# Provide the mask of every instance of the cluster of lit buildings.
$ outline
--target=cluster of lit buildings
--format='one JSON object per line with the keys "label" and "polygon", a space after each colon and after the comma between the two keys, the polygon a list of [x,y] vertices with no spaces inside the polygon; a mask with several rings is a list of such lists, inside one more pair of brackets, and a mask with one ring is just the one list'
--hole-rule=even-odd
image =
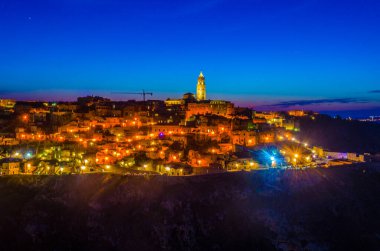
{"label": "cluster of lit buildings", "polygon": [[180,99],[136,101],[112,101],[106,98],[90,96],[77,98],[77,102],[17,102],[10,100],[0,100],[0,107],[3,129],[0,133],[0,146],[2,150],[0,157],[1,174],[58,174],[104,172],[110,172],[139,175],[143,173],[175,175],[185,175],[216,171],[226,171],[247,170],[280,166],[312,165],[317,159],[325,154],[322,149],[309,147],[306,143],[299,142],[295,137],[298,127],[295,116],[314,116],[303,111],[277,112],[259,112],[246,108],[235,107],[232,102],[221,100],[207,100],[205,77],[200,73],[195,94],[187,93]]}

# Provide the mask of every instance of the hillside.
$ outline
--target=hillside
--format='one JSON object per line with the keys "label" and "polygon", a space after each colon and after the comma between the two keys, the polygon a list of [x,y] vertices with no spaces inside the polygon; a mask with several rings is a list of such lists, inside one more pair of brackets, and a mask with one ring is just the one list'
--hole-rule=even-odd
{"label": "hillside", "polygon": [[380,152],[380,124],[368,122],[364,122],[353,120],[335,119],[325,115],[317,115],[314,120],[307,117],[301,118],[299,119],[300,127],[300,131],[299,135],[301,140],[308,142],[312,145],[322,146],[322,147],[331,151],[350,152],[355,152],[362,153],[367,152],[372,153],[376,153]]}
{"label": "hillside", "polygon": [[182,177],[135,177],[112,175],[41,176],[26,176],[0,177],[0,250],[233,250],[380,250],[380,242],[380,167],[364,166],[347,168],[300,170],[272,170],[247,173],[232,173],[204,176]]}

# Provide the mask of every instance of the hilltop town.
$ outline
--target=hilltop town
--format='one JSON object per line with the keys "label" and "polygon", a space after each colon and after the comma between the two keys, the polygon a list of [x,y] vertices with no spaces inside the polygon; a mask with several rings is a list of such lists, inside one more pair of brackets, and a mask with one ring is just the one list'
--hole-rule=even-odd
{"label": "hilltop town", "polygon": [[307,117],[313,120],[318,113],[297,110],[282,112],[260,112],[248,108],[235,106],[232,102],[223,100],[209,100],[206,96],[206,83],[204,75],[200,73],[196,87],[196,94],[186,93],[180,99],[154,100],[147,100],[143,91],[143,101],[113,101],[107,98],[96,96],[79,97],[76,102],[59,102],[17,101],[6,99],[0,100],[1,117],[0,154],[1,174],[5,175],[20,174],[49,175],[76,174],[106,172],[136,175],[173,175],[177,176],[273,168],[311,168],[319,166],[326,167],[333,165],[341,165],[366,161],[365,153],[332,152],[319,146],[312,146],[307,141],[298,138],[299,127],[298,119]]}

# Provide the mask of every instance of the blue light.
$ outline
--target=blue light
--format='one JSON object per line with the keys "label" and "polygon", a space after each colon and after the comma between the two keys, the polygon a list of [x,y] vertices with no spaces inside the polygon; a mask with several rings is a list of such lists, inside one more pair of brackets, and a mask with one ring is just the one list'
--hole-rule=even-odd
{"label": "blue light", "polygon": [[159,136],[160,139],[164,138],[164,136],[165,136],[163,132],[160,132],[158,136]]}
{"label": "blue light", "polygon": [[271,161],[274,161],[275,160],[274,156],[272,156],[270,157]]}

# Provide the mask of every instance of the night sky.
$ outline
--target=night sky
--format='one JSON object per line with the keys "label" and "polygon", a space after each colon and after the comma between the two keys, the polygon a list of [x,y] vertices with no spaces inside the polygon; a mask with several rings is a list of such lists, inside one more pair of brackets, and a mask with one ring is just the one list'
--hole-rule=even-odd
{"label": "night sky", "polygon": [[141,97],[117,95],[111,92],[148,90],[154,93],[153,99],[179,98],[185,92],[194,92],[198,74],[202,70],[206,78],[208,99],[227,99],[239,104],[266,110],[279,110],[295,108],[330,112],[337,111],[345,114],[380,115],[380,0],[347,0],[343,1],[327,0],[250,0],[176,0],[137,1],[117,0],[1,0],[0,8],[0,97],[22,99],[74,100],[77,95],[102,95],[116,100],[137,99]]}

